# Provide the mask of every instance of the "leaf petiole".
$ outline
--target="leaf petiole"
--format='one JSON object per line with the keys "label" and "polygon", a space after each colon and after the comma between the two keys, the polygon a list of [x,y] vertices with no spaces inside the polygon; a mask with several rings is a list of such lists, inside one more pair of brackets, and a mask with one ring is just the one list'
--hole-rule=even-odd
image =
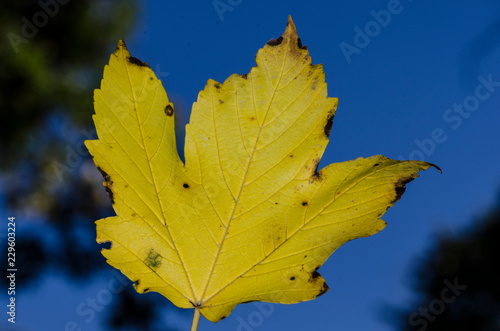
{"label": "leaf petiole", "polygon": [[200,311],[199,307],[196,307],[194,310],[194,314],[191,329],[191,331],[196,331],[198,330],[198,326],[201,314],[200,315]]}

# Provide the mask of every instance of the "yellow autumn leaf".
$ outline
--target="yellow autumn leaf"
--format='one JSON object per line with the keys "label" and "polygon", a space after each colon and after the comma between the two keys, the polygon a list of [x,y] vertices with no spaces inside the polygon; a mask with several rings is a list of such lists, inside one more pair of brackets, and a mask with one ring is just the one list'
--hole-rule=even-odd
{"label": "yellow autumn leaf", "polygon": [[318,171],[318,165],[326,146],[338,100],[328,97],[322,65],[312,65],[307,48],[302,46],[291,17],[282,37],[270,41],[256,54],[257,65],[248,74],[231,76],[222,84],[210,79],[193,106],[190,122],[186,127],[185,164],[180,160],[176,147],[174,127],[174,110],[161,83],[148,65],[130,56],[122,40],[105,68],[100,90],[95,91],[95,113],[93,117],[99,139],[85,142],[104,178],[104,182],[117,216],[97,220],[97,243],[111,242],[111,248],[101,250],[109,264],[120,270],[133,281],[138,292],[158,291],[180,308],[196,308],[210,321],[216,322],[229,315],[237,304],[257,300],[278,303],[295,303],[316,298],[329,289],[317,270],[338,247],[350,240],[375,234],[387,225],[380,218],[403,194],[405,184],[417,177],[417,171],[428,169],[431,164],[419,161],[395,161],[379,155],[330,165]]}

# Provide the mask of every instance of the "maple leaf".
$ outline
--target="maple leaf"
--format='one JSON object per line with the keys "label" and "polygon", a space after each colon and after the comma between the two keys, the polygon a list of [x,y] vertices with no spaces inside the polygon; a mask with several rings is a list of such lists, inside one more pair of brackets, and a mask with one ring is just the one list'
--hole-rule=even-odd
{"label": "maple leaf", "polygon": [[293,22],[290,17],[282,37],[267,43],[256,55],[257,65],[247,75],[231,75],[223,84],[209,80],[193,107],[189,123],[186,127],[185,164],[181,161],[176,148],[174,125],[174,108],[160,82],[148,65],[131,56],[122,40],[105,68],[100,90],[95,91],[95,113],[93,117],[99,139],[85,142],[104,178],[104,182],[117,216],[97,220],[97,243],[111,242],[111,248],[101,250],[109,264],[120,270],[132,280],[138,292],[158,291],[179,307],[196,309],[214,323],[227,316],[237,304],[257,300],[278,303],[295,303],[316,298],[329,289],[317,270],[338,247],[350,240],[375,234],[387,225],[380,217],[403,195],[405,184],[417,177],[417,171],[428,169],[431,164],[419,161],[395,161],[379,155],[330,165],[318,171],[318,165],[327,144],[338,99],[328,97],[322,65],[312,65],[307,48],[302,46]]}

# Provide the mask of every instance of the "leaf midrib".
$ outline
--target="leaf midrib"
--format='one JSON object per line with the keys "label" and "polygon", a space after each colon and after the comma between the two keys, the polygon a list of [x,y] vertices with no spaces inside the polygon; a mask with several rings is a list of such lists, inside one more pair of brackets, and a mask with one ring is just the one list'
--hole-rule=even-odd
{"label": "leaf midrib", "polygon": [[[249,172],[253,158],[257,149],[257,145],[263,128],[270,110],[272,103],[274,99],[279,86],[282,80],[284,68],[288,52],[284,52],[284,58],[282,67],[280,71],[280,76],[275,88],[274,88],[272,97],[270,99],[267,110],[261,125],[259,125],[259,131],[253,147],[252,152],[248,160],[245,173],[243,177],[239,191],[237,195],[222,238],[218,251],[216,255],[203,292],[201,296],[199,304],[203,306],[204,302],[203,299],[209,286],[212,277],[219,258],[221,252],[224,245],[227,234],[232,221],[244,187],[246,186],[245,184],[247,176]],[[254,108],[256,108],[254,94],[252,85],[252,96],[254,103]],[[253,83],[253,78],[251,74],[247,76]],[[206,301],[210,300],[215,294],[210,297]]]}

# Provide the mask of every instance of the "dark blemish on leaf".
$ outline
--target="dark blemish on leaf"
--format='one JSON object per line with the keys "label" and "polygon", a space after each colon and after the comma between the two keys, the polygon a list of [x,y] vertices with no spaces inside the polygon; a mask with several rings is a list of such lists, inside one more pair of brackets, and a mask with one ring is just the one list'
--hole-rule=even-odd
{"label": "dark blemish on leaf", "polygon": [[112,184],[112,182],[110,176],[103,170],[99,167],[97,167],[98,170],[101,174],[105,181]]}
{"label": "dark blemish on leaf", "polygon": [[382,212],[378,214],[377,217],[380,217],[384,214]]}
{"label": "dark blemish on leaf", "polygon": [[311,279],[316,279],[321,275],[316,271],[317,270],[313,271],[311,277],[313,278]]}
{"label": "dark blemish on leaf", "polygon": [[289,155],[290,158],[294,158],[294,155],[292,154]]}
{"label": "dark blemish on leaf", "polygon": [[295,277],[293,275],[290,279],[291,281],[295,280]]}
{"label": "dark blemish on leaf", "polygon": [[131,213],[133,214],[130,216],[135,217],[138,215],[136,213]]}
{"label": "dark blemish on leaf", "polygon": [[219,104],[223,104],[225,102],[223,100],[219,99],[218,102],[219,100]]}
{"label": "dark blemish on leaf", "polygon": [[101,250],[103,249],[110,250],[112,247],[112,242],[110,241],[106,241],[101,243],[100,242]]}
{"label": "dark blemish on leaf", "polygon": [[334,115],[333,110],[331,110],[328,115],[326,124],[324,128],[324,132],[327,138],[329,138],[329,134],[330,135],[333,122]]}
{"label": "dark blemish on leaf", "polygon": [[307,206],[308,204],[308,202],[304,202],[306,201],[302,202],[302,206]]}
{"label": "dark blemish on leaf", "polygon": [[172,104],[171,106],[170,104],[166,106],[165,109],[165,114],[168,116],[172,116],[174,114],[174,110],[172,106]]}
{"label": "dark blemish on leaf", "polygon": [[251,303],[257,301],[255,300],[252,300],[248,301],[242,302],[242,304],[246,304]]}
{"label": "dark blemish on leaf", "polygon": [[186,183],[184,183],[183,186],[185,188],[189,188],[190,186]]}
{"label": "dark blemish on leaf", "polygon": [[442,172],[441,168],[434,164],[430,163],[429,164],[434,167],[442,174]]}
{"label": "dark blemish on leaf", "polygon": [[381,165],[378,163],[376,163],[372,166],[375,167]]}
{"label": "dark blemish on leaf", "polygon": [[162,260],[162,256],[155,251],[155,250],[151,248],[148,253],[148,255],[146,259],[144,261],[145,263],[150,269],[155,270],[159,268],[161,264]]}
{"label": "dark blemish on leaf", "polygon": [[318,178],[320,177],[319,172],[318,174],[318,169],[320,161],[320,158],[316,158],[314,159],[313,160],[314,167],[315,169],[313,175],[314,176]]}
{"label": "dark blemish on leaf", "polygon": [[304,255],[304,258],[307,258],[307,255]]}
{"label": "dark blemish on leaf", "polygon": [[133,282],[133,286],[137,291],[138,286],[139,288],[140,282],[139,280],[138,280],[134,281]]}
{"label": "dark blemish on leaf", "polygon": [[307,50],[308,49],[307,46],[303,46],[301,42],[301,40],[302,39],[298,38],[297,43],[298,48],[301,49]]}
{"label": "dark blemish on leaf", "polygon": [[278,205],[278,202],[275,202],[275,205]]}
{"label": "dark blemish on leaf", "polygon": [[97,167],[98,171],[100,172],[104,179],[103,186],[104,186],[109,198],[111,203],[114,204],[114,195],[111,189],[113,183],[110,176],[104,171],[99,167]]}
{"label": "dark blemish on leaf", "polygon": [[114,204],[114,195],[111,189],[107,186],[105,186],[105,189],[107,193],[111,203]]}
{"label": "dark blemish on leaf", "polygon": [[150,288],[145,288],[143,291],[143,293],[146,293],[150,291]]}
{"label": "dark blemish on leaf", "polygon": [[283,40],[283,38],[281,35],[277,40],[273,39],[272,39],[267,42],[267,46],[268,45],[273,47],[281,44]]}
{"label": "dark blemish on leaf", "polygon": [[215,83],[214,86],[216,89],[219,89],[223,86],[219,83]]}
{"label": "dark blemish on leaf", "polygon": [[394,200],[391,201],[391,204],[393,204],[400,200],[406,189],[405,185],[410,182],[414,180],[414,178],[412,177],[408,177],[406,178],[399,179],[397,183],[396,181],[395,188],[396,196]]}
{"label": "dark blemish on leaf", "polygon": [[131,56],[131,57],[128,58],[128,61],[131,63],[141,67],[146,67],[150,68],[150,66],[145,62],[143,62],[136,58]]}
{"label": "dark blemish on leaf", "polygon": [[326,293],[327,291],[328,293],[329,288],[327,284],[326,285],[326,281],[323,285],[323,287],[319,294],[316,296],[318,297]]}
{"label": "dark blemish on leaf", "polygon": [[315,269],[315,271],[319,270],[320,266],[317,266]]}
{"label": "dark blemish on leaf", "polygon": [[250,119],[248,120],[254,121],[255,119],[255,117],[253,116],[248,118]]}
{"label": "dark blemish on leaf", "polygon": [[242,74],[241,77],[246,80],[247,79],[247,75],[249,74]]}
{"label": "dark blemish on leaf", "polygon": [[320,77],[316,76],[311,87],[311,90],[315,90],[317,87],[317,85],[319,78]]}
{"label": "dark blemish on leaf", "polygon": [[222,320],[226,318],[226,316],[222,316],[221,319]]}

